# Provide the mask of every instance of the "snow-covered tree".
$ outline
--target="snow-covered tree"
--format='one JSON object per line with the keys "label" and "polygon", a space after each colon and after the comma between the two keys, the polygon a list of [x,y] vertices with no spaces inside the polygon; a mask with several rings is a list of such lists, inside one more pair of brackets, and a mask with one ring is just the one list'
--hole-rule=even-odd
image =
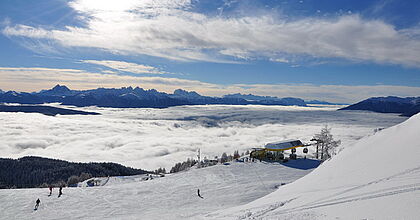
{"label": "snow-covered tree", "polygon": [[155,170],[155,174],[165,174],[166,173],[166,169],[164,168],[160,168],[162,167],[159,168]]}
{"label": "snow-covered tree", "polygon": [[313,139],[317,141],[317,151],[316,155],[318,158],[318,148],[320,145],[320,152],[321,160],[326,160],[330,158],[334,155],[335,155],[337,148],[341,143],[341,141],[339,140],[335,140],[333,139],[333,135],[331,133],[331,128],[330,128],[326,125],[321,129],[320,133],[314,135]]}
{"label": "snow-covered tree", "polygon": [[[195,165],[198,161],[190,158],[188,158],[187,161],[182,162],[178,163],[175,164],[175,166],[171,168],[170,173],[174,173],[189,169],[191,167]],[[166,170],[165,171],[166,173]]]}
{"label": "snow-covered tree", "polygon": [[73,175],[69,177],[67,183],[67,185],[71,185],[76,184],[80,182],[80,180],[79,176]]}
{"label": "snow-covered tree", "polygon": [[221,157],[220,160],[221,163],[224,163],[228,161],[228,157],[226,153],[224,152]]}
{"label": "snow-covered tree", "polygon": [[82,172],[79,177],[79,178],[81,182],[86,180],[92,178],[92,175],[90,173]]}

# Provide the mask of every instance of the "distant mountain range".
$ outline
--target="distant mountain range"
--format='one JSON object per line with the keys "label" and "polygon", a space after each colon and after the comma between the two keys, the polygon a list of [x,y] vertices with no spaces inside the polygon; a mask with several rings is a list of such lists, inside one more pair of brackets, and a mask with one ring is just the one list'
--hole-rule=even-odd
{"label": "distant mountain range", "polygon": [[57,102],[66,105],[72,105],[80,107],[91,106],[107,107],[130,108],[140,108],[144,107],[157,108],[162,108],[174,106],[185,105],[223,104],[228,105],[247,105],[251,104],[262,105],[287,105],[306,106],[305,100],[297,98],[281,98],[269,96],[263,96],[236,94],[231,94],[220,97],[215,97],[203,96],[193,91],[187,91],[180,89],[175,90],[173,94],[168,94],[163,92],[159,92],[155,89],[147,90],[138,87],[134,88],[130,87],[123,87],[118,89],[112,88],[101,88],[89,90],[71,90],[67,87],[62,85],[57,85],[51,89],[31,93],[10,91],[6,92],[0,91],[0,103],[39,104]]}
{"label": "distant mountain range", "polygon": [[333,103],[324,101],[316,100],[308,100],[310,101],[305,101],[306,104],[310,104],[323,105],[347,105],[349,104],[343,103]]}
{"label": "distant mountain range", "polygon": [[[238,93],[225,95],[221,97],[215,97],[203,96],[193,91],[188,91],[180,89],[175,90],[173,94],[164,93],[154,89],[146,90],[138,87],[106,88],[101,88],[89,90],[72,90],[63,85],[57,85],[51,89],[31,93],[11,91],[4,91],[0,90],[0,103],[38,104],[49,103],[60,103],[64,105],[71,105],[80,107],[91,106],[105,107],[126,108],[164,108],[173,106],[188,105],[203,105],[212,104],[235,105],[248,105],[252,104],[259,105],[307,106],[307,104],[314,104],[337,105],[337,103],[332,103],[318,100],[304,101],[303,99],[290,97],[282,98],[271,96],[260,96],[249,94],[242,94]],[[399,113],[405,116],[412,116],[420,111],[420,97],[413,97],[403,98],[390,96],[388,97],[378,97],[370,98],[360,102],[341,109],[339,110],[364,110],[385,113]],[[60,114],[92,114],[83,112],[72,112],[65,109],[47,109],[43,108],[34,110],[34,107],[26,107],[21,111],[44,111],[51,115]],[[10,111],[15,111],[10,107],[3,107]]]}
{"label": "distant mountain range", "polygon": [[384,113],[399,113],[403,116],[407,116],[410,117],[420,112],[420,97],[411,97],[403,98],[391,96],[386,97],[376,97],[370,98],[338,110],[364,110],[377,112]]}
{"label": "distant mountain range", "polygon": [[235,94],[231,94],[223,96],[223,98],[238,99],[243,99],[250,103],[251,104],[274,105],[283,105],[288,106],[293,105],[302,106],[306,106],[306,104],[304,100],[299,98],[285,97],[287,98],[281,98],[270,96],[258,96],[250,94],[247,95],[243,94],[237,93]]}

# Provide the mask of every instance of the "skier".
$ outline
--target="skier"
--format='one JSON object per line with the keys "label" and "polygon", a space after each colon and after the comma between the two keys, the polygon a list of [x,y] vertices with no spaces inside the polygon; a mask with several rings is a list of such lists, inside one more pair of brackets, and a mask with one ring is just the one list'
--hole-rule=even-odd
{"label": "skier", "polygon": [[200,194],[200,189],[198,189],[197,192],[198,196],[203,199],[204,199]]}
{"label": "skier", "polygon": [[40,199],[39,198],[36,200],[36,204],[34,210],[37,210],[38,208],[40,203]]}
{"label": "skier", "polygon": [[60,186],[59,191],[58,197],[60,197],[62,194],[62,188],[64,187]]}
{"label": "skier", "polygon": [[49,196],[51,196],[52,195],[52,191],[53,187],[51,186],[49,186]]}

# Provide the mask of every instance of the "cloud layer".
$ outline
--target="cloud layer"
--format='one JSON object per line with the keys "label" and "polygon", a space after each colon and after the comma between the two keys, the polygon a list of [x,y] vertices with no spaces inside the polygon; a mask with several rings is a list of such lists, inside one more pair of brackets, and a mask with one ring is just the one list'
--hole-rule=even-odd
{"label": "cloud layer", "polygon": [[80,62],[94,64],[104,66],[115,70],[132,73],[137,74],[171,74],[169,73],[158,69],[158,68],[151,66],[134,63],[127,62],[123,61],[105,60],[83,60]]}
{"label": "cloud layer", "polygon": [[145,1],[123,0],[117,2],[110,0],[99,1],[87,0],[73,0],[68,5],[76,11],[80,20],[86,25],[80,26],[67,26],[60,29],[51,29],[20,24],[6,26],[2,32],[9,37],[20,36],[35,39],[42,39],[55,42],[64,47],[83,47],[104,49],[114,53],[135,55],[142,54],[177,60],[192,61],[230,62],[240,59],[253,59],[265,57],[269,60],[276,60],[284,62],[289,57],[294,60],[296,56],[323,58],[341,58],[356,61],[364,61],[420,67],[420,60],[419,56],[420,48],[419,28],[415,27],[404,29],[398,29],[392,25],[380,20],[368,20],[356,15],[348,15],[331,18],[313,18],[287,19],[271,12],[261,13],[257,15],[251,11],[245,16],[240,15],[232,16],[212,16],[190,10],[194,5],[199,3],[186,0],[162,0],[158,1],[150,0]]}
{"label": "cloud layer", "polygon": [[347,146],[361,137],[372,133],[373,129],[379,127],[388,127],[406,119],[395,115],[361,112],[351,112],[333,111],[334,109],[265,106],[184,106],[165,109],[112,109],[91,107],[81,109],[103,113],[99,116],[62,116],[52,117],[39,114],[17,113],[0,113],[0,135],[3,139],[0,143],[0,157],[11,157],[15,158],[27,155],[34,155],[64,159],[74,161],[110,161],[140,168],[153,169],[160,167],[170,168],[174,163],[182,161],[189,157],[195,157],[199,147],[204,156],[211,158],[224,152],[231,153],[235,150],[244,151],[253,147],[260,147],[269,142],[296,138],[307,141],[326,124],[332,127],[332,131],[335,137],[342,140],[343,146]]}

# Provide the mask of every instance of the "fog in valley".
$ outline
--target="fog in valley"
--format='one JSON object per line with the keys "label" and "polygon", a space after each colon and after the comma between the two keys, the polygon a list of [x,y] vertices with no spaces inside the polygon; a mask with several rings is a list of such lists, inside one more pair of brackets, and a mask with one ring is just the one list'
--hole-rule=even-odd
{"label": "fog in valley", "polygon": [[[216,105],[212,106],[182,106],[163,109],[125,109],[89,107],[85,108],[65,107],[81,110],[100,112],[102,115],[76,115],[52,117],[34,113],[0,113],[0,157],[17,158],[24,156],[31,155],[81,162],[99,161],[114,162],[133,167],[153,170],[159,167],[169,168],[176,163],[197,156],[197,149],[201,149],[202,157],[213,158],[220,155],[224,152],[231,154],[235,150],[242,152],[255,147],[263,147],[265,143],[290,139],[299,139],[306,143],[325,125],[331,127],[334,138],[342,141],[341,147],[351,147],[351,144],[362,137],[373,133],[374,129],[392,126],[407,119],[394,114],[383,114],[368,112],[346,111],[336,111],[337,107],[333,106],[312,107],[262,106],[229,106]],[[298,149],[298,155],[302,151]]]}

